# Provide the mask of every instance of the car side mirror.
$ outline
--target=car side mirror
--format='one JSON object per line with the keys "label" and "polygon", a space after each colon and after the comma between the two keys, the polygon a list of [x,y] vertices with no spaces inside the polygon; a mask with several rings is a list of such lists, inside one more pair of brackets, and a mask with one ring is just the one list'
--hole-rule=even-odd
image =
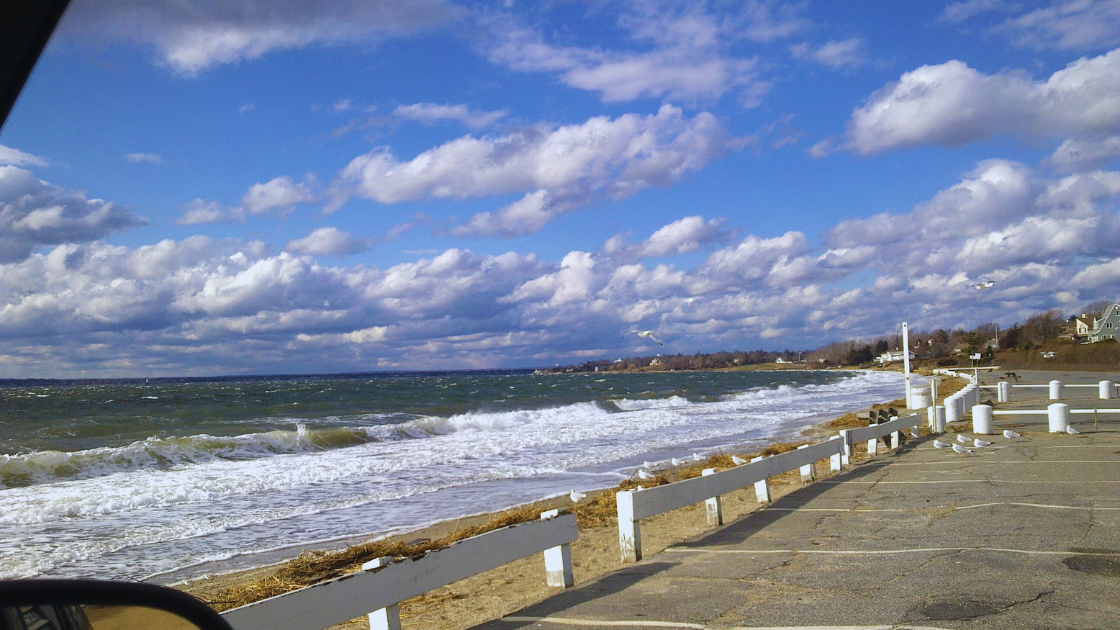
{"label": "car side mirror", "polygon": [[183,592],[153,584],[91,580],[51,579],[0,580],[0,630],[232,630],[229,624],[215,611],[199,600]]}

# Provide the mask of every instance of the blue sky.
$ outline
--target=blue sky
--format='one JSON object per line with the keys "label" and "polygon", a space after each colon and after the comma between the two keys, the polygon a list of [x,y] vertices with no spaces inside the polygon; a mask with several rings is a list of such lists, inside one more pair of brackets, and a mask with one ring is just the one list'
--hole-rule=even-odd
{"label": "blue sky", "polygon": [[[0,376],[125,376],[527,366],[666,351],[811,347],[837,339],[894,331],[904,319],[919,328],[1009,324],[1047,307],[1071,313],[1092,300],[1117,298],[1120,281],[1120,1],[899,3],[651,2],[462,3],[441,0],[161,2],[74,0],[0,136]],[[621,334],[633,328],[656,330],[666,348]],[[997,281],[989,291],[970,288],[983,278]]]}

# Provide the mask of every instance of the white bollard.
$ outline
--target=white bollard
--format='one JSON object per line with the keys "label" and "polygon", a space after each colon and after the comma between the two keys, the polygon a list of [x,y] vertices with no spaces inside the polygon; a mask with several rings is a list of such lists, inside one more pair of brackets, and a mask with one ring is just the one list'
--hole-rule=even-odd
{"label": "white bollard", "polygon": [[946,422],[951,423],[960,421],[960,408],[959,404],[960,398],[958,394],[954,394],[945,400],[945,406]]}
{"label": "white bollard", "polygon": [[1063,383],[1059,380],[1051,380],[1049,383],[1049,400],[1061,400],[1063,392]]}
{"label": "white bollard", "polygon": [[[755,482],[755,486],[757,502],[762,503],[770,503],[772,500],[769,487],[768,478]],[[752,463],[765,459],[762,457],[756,457],[751,460]]]}
{"label": "white bollard", "polygon": [[1102,400],[1108,400],[1113,398],[1114,384],[1111,380],[1103,380],[1099,382],[1099,398]]}
{"label": "white bollard", "polygon": [[900,431],[895,431],[890,434],[890,447],[892,450],[896,450],[900,447],[901,443],[900,436]]}
{"label": "white bollard", "polygon": [[928,406],[927,409],[927,426],[931,432],[935,431],[936,425],[936,411],[934,406]]}
{"label": "white bollard", "polygon": [[930,396],[929,392],[923,389],[921,390],[914,390],[911,394],[909,409],[923,409],[929,407],[930,403]]}
{"label": "white bollard", "polygon": [[1049,433],[1063,433],[1067,430],[1070,420],[1070,413],[1068,405],[1063,403],[1053,403],[1048,406]]}
{"label": "white bollard", "polygon": [[[816,479],[815,462],[811,462],[800,467],[801,483],[808,483]],[[808,448],[811,445],[806,444],[796,448],[799,450]]]}
{"label": "white bollard", "polygon": [[980,404],[972,407],[972,418],[973,432],[977,434],[986,435],[991,434],[992,430],[993,416],[992,406]]}
{"label": "white bollard", "polygon": [[1000,381],[997,386],[997,402],[1004,403],[1010,402],[1011,394],[1011,383],[1006,381]]}
{"label": "white bollard", "polygon": [[[715,496],[705,500],[706,516],[707,524],[711,526],[723,525],[722,505],[720,496]],[[702,476],[707,476],[715,474],[718,471],[714,468],[711,468],[702,470]]]}
{"label": "white bollard", "polygon": [[[371,630],[401,630],[401,624],[398,603],[375,611],[368,614],[368,622]],[[374,559],[367,562],[362,565],[362,570],[366,571],[387,566],[393,559],[389,556]]]}
{"label": "white bollard", "polygon": [[[838,472],[842,470],[842,455],[839,453],[830,456],[830,472]],[[829,440],[837,439],[841,439],[841,436],[837,435],[835,436],[831,436]]]}
{"label": "white bollard", "polygon": [[843,446],[843,451],[841,455],[841,465],[844,466],[850,465],[850,459],[854,445],[850,435],[849,430],[845,429],[839,431]]}
{"label": "white bollard", "polygon": [[945,432],[946,418],[946,408],[943,406],[934,406],[935,416],[935,423],[934,432],[938,434],[942,434]]}
{"label": "white bollard", "polygon": [[624,491],[616,493],[616,499],[618,516],[619,540],[622,563],[628,563],[636,562],[642,559],[640,528],[639,522],[634,517],[633,491]]}
{"label": "white bollard", "polygon": [[[565,543],[545,550],[544,555],[547,585],[552,587],[569,588],[574,586],[573,564],[571,554],[570,543]],[[547,520],[559,516],[559,509],[554,509],[541,513],[540,520]]]}

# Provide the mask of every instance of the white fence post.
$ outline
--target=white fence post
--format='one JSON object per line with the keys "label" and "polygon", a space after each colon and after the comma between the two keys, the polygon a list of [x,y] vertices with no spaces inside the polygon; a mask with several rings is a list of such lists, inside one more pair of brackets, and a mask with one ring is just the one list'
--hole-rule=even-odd
{"label": "white fence post", "polygon": [[1048,406],[1048,428],[1050,433],[1057,433],[1066,432],[1070,421],[1070,409],[1068,405],[1064,403],[1053,403]]}
{"label": "white fence post", "polygon": [[997,402],[1004,403],[1010,402],[1011,394],[1011,383],[1007,381],[1000,381],[997,386]]}
{"label": "white fence post", "polygon": [[946,408],[943,406],[935,406],[934,409],[935,424],[934,431],[938,434],[942,434],[945,432],[946,418]]}
{"label": "white fence post", "polygon": [[1063,383],[1059,380],[1051,380],[1049,383],[1049,400],[1061,400],[1063,392]]}
{"label": "white fence post", "polygon": [[901,438],[900,440],[901,432],[899,431],[895,431],[890,434],[890,446],[891,450],[895,450],[899,448],[901,443]]}
{"label": "white fence post", "polygon": [[[574,578],[570,544],[565,543],[544,550],[544,555],[547,585],[552,587],[569,588],[574,586]],[[546,520],[559,516],[559,509],[542,512],[540,520]]]}
{"label": "white fence post", "polygon": [[[401,625],[398,604],[393,604],[384,608],[368,613],[368,619],[370,630],[401,630]],[[387,556],[374,559],[363,564],[362,570],[367,571],[386,566],[391,563],[392,558]]]}
{"label": "white fence post", "polygon": [[[808,483],[816,479],[815,462],[811,462],[800,467],[801,483]],[[797,447],[799,450],[808,448],[811,445],[804,445]]]}
{"label": "white fence post", "polygon": [[869,456],[873,456],[877,454],[878,450],[878,438],[871,438],[867,444],[867,451]]}
{"label": "white fence post", "polygon": [[[830,456],[830,472],[839,472],[842,468],[842,456],[839,452]],[[841,436],[837,435],[829,438],[831,440],[841,439]]]}
{"label": "white fence post", "polygon": [[619,540],[622,562],[627,563],[637,562],[642,559],[641,546],[640,527],[639,523],[634,517],[634,491],[624,491],[616,493],[616,499],[618,516]]}
{"label": "white fence post", "polygon": [[[720,496],[716,496],[705,500],[707,524],[711,526],[722,525],[723,521],[722,505]],[[702,471],[702,476],[708,476],[716,473],[718,471],[714,468],[709,468]]]}
{"label": "white fence post", "polygon": [[1113,398],[1113,394],[1114,384],[1109,380],[1103,380],[1098,383],[1099,393],[1099,399],[1104,400],[1108,400]]}
{"label": "white fence post", "polygon": [[993,413],[992,407],[988,405],[976,405],[972,407],[972,424],[974,433],[984,435],[992,433]]}
{"label": "white fence post", "polygon": [[[768,482],[768,478],[755,482],[756,498],[758,503],[770,503],[772,499]],[[757,462],[766,458],[762,457],[756,457],[751,459],[751,462]]]}
{"label": "white fence post", "polygon": [[849,430],[845,429],[839,432],[843,443],[843,452],[841,455],[841,465],[850,465],[850,458],[852,453],[853,443]]}

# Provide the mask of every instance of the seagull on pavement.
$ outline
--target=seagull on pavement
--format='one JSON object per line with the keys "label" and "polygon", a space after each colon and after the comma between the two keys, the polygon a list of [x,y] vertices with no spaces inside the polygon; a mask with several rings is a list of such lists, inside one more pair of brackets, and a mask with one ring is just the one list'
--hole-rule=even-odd
{"label": "seagull on pavement", "polygon": [[962,446],[958,444],[953,444],[952,447],[953,451],[960,454],[971,454],[972,452],[971,450],[967,449]]}
{"label": "seagull on pavement", "polygon": [[653,479],[656,476],[642,469],[640,469],[636,472],[639,478],[645,480]]}
{"label": "seagull on pavement", "polygon": [[970,442],[969,441],[963,434],[958,434],[956,438],[958,442],[962,444],[966,444]]}
{"label": "seagull on pavement", "polygon": [[654,337],[652,330],[643,330],[645,331],[635,329],[630,331],[623,335],[624,339],[628,334],[637,333],[639,337],[648,338],[658,344],[664,346],[663,342]]}
{"label": "seagull on pavement", "polygon": [[1071,425],[1067,425],[1066,432],[1070,435],[1078,435],[1082,433]]}
{"label": "seagull on pavement", "polygon": [[569,496],[573,503],[577,503],[581,500],[586,497],[586,493],[581,493],[575,490],[572,490]]}
{"label": "seagull on pavement", "polygon": [[975,447],[981,448],[989,446],[993,444],[992,442],[979,439],[980,438],[974,438],[973,443]]}
{"label": "seagull on pavement", "polygon": [[939,440],[934,440],[933,444],[935,448],[940,449],[948,448],[952,446],[952,444],[948,442],[943,442]]}
{"label": "seagull on pavement", "polygon": [[747,460],[744,459],[733,455],[732,460],[734,464],[739,465],[746,464]]}
{"label": "seagull on pavement", "polygon": [[1003,436],[1009,439],[1013,439],[1021,437],[1021,434],[1018,433],[1011,430],[1003,430]]}

